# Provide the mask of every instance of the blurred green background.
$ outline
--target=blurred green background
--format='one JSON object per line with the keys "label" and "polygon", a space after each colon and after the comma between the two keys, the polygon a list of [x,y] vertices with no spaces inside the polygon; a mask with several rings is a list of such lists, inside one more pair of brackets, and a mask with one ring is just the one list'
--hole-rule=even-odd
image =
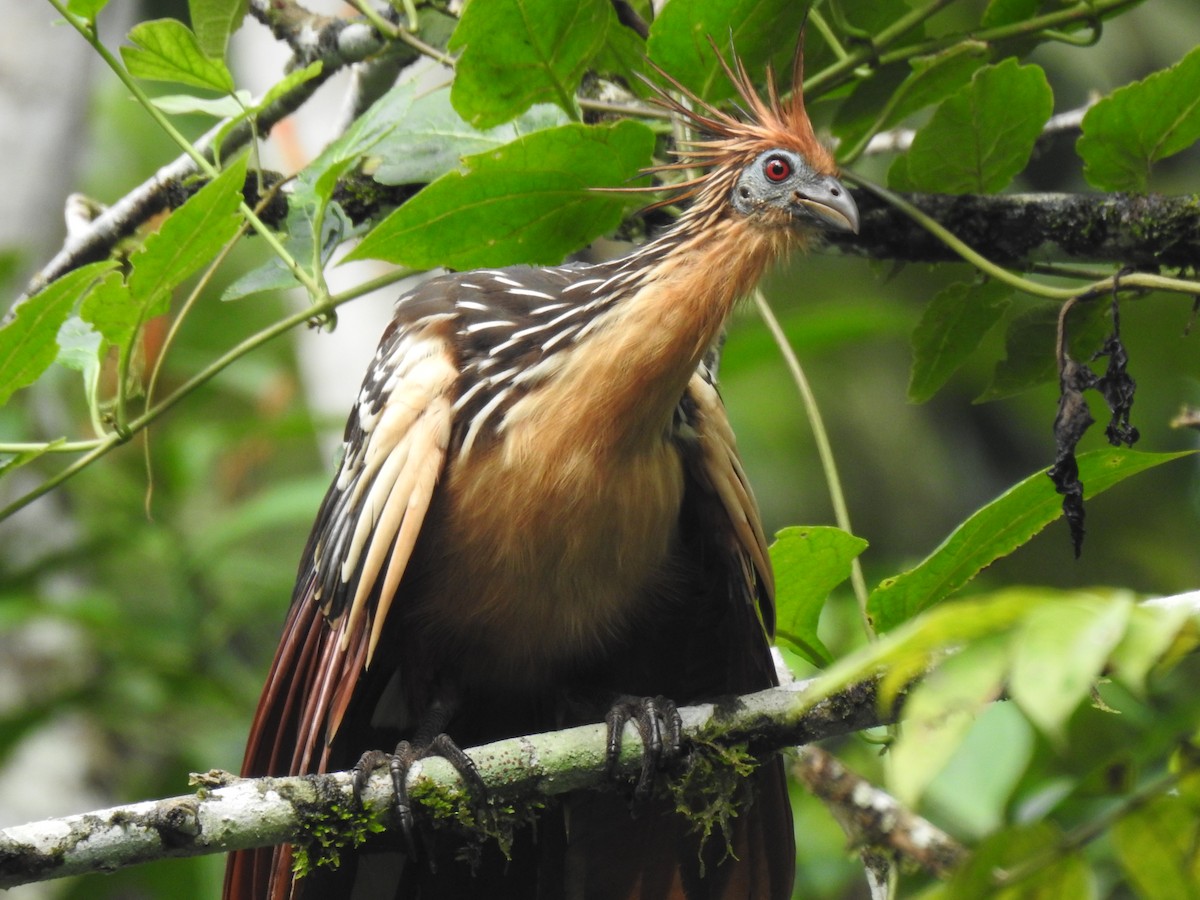
{"label": "blurred green background", "polygon": [[[284,338],[241,361],[136,440],[0,526],[0,824],[185,792],[187,772],[239,768],[242,744],[289,599],[295,566],[334,462],[326,449],[345,416],[312,413],[291,338]],[[976,403],[1004,349],[1000,328],[931,403],[908,403],[909,336],[925,304],[942,286],[969,276],[965,266],[895,265],[826,253],[792,261],[763,285],[808,373],[830,431],[856,532],[872,544],[863,559],[869,585],[918,561],[975,508],[1054,459],[1055,385],[987,404]],[[1200,586],[1200,481],[1194,461],[1155,468],[1089,503],[1084,557],[1076,562],[1062,522],[983,574],[979,584],[1120,585],[1157,595]],[[966,840],[982,836],[1001,821],[1052,800],[1059,769],[1125,779],[1138,763],[1125,732],[1158,719],[1163,729],[1194,719],[1186,668],[1173,675],[1176,700],[1126,701],[1124,718],[1080,714],[1072,733],[1070,766],[1007,705],[990,710],[923,810]],[[828,497],[796,390],[753,310],[744,310],[733,325],[722,369],[723,391],[769,531],[791,524],[832,523]],[[88,76],[73,86],[81,107],[70,128],[77,152],[69,165],[7,175],[49,183],[39,202],[56,211],[70,189],[113,202],[176,153],[72,33],[64,51],[83,58]],[[1152,0],[1108,26],[1095,47],[1043,46],[1030,57],[1047,69],[1058,112],[1176,61],[1200,40],[1200,5],[1191,0]],[[1122,304],[1123,333],[1139,388],[1133,416],[1146,450],[1196,447],[1196,434],[1167,426],[1183,403],[1200,404],[1200,363],[1187,300],[1152,295]],[[222,286],[263,258],[259,247],[240,246],[213,290],[192,312],[165,364],[165,386],[181,383],[231,342],[278,318],[292,301],[268,294],[225,305],[216,300]],[[109,876],[24,889],[13,897],[213,897],[219,890],[221,858],[154,864]],[[865,888],[837,827],[818,803],[797,795],[801,864],[798,897],[861,897]],[[0,441],[88,435],[90,427],[77,373],[64,370],[0,408]],[[1016,190],[1086,191],[1068,135],[1044,149]],[[62,242],[61,226],[53,221],[11,239],[6,296]],[[1153,185],[1163,193],[1196,193],[1200,156],[1193,149],[1161,166]],[[835,595],[822,625],[827,645],[842,652],[856,641],[852,598]],[[866,775],[879,775],[877,747],[849,738],[835,749]],[[53,459],[0,482],[0,499],[8,501],[62,464]],[[123,15],[187,17],[184,3],[123,4]],[[44,32],[55,17],[50,6],[5,0],[0,5],[37,9]],[[864,159],[855,169],[882,180],[889,157]],[[369,339],[348,367],[356,383],[375,346]],[[944,16],[977,16],[983,0],[952,5]],[[23,89],[12,75],[0,79],[0,94]],[[268,42],[266,31],[248,23],[249,39]],[[1103,443],[1097,427],[1081,449]]]}

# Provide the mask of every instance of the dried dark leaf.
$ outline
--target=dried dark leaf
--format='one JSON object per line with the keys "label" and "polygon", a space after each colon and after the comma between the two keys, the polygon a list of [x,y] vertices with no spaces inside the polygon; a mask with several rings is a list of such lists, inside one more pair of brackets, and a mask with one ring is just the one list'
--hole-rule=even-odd
{"label": "dried dark leaf", "polygon": [[1077,362],[1065,352],[1065,315],[1069,308],[1064,309],[1060,338],[1060,398],[1054,426],[1056,459],[1048,474],[1063,497],[1063,511],[1069,527],[1076,558],[1080,557],[1084,533],[1083,485],[1079,478],[1075,452],[1077,445],[1094,421],[1083,394],[1087,389],[1095,389],[1103,396],[1110,412],[1110,420],[1106,428],[1106,436],[1110,444],[1132,446],[1139,438],[1139,431],[1129,423],[1137,383],[1127,372],[1128,354],[1121,340],[1118,298],[1119,277],[1114,284],[1112,304],[1112,332],[1092,359],[1108,358],[1105,374],[1099,377],[1087,366]]}
{"label": "dried dark leaf", "polygon": [[1048,473],[1058,492],[1063,495],[1063,512],[1069,526],[1076,559],[1080,556],[1084,534],[1083,484],[1080,480],[1075,453],[1079,441],[1094,421],[1082,392],[1097,385],[1099,379],[1088,367],[1064,355],[1060,381],[1060,397],[1054,428],[1056,447],[1056,460]]}

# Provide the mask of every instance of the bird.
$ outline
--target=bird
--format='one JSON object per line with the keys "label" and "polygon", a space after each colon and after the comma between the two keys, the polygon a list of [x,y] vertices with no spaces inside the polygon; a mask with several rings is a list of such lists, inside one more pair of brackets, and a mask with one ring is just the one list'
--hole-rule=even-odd
{"label": "bird", "polygon": [[[431,278],[398,300],[346,425],[343,456],[304,550],[286,623],[252,726],[242,771],[245,776],[319,773],[354,767],[368,750],[459,747],[578,723],[627,702],[670,732],[675,705],[752,692],[778,683],[769,644],[775,622],[773,577],[760,516],[717,385],[716,361],[729,315],[775,260],[831,231],[858,231],[858,209],[806,114],[802,89],[802,53],[797,51],[790,96],[779,92],[769,68],[762,97],[740,59],[717,56],[740,101],[732,113],[704,100],[665,73],[656,100],[688,124],[697,136],[651,172],[699,172],[668,187],[667,201],[686,207],[660,235],[611,261],[465,271]],[[764,755],[739,792],[727,835],[706,840],[657,793],[633,805],[619,790],[569,795],[516,836],[508,857],[487,845],[466,866],[437,834],[423,842],[380,834],[333,868],[293,878],[290,847],[236,852],[227,867],[225,898],[570,898],[646,900],[791,897],[796,841],[780,757]]]}

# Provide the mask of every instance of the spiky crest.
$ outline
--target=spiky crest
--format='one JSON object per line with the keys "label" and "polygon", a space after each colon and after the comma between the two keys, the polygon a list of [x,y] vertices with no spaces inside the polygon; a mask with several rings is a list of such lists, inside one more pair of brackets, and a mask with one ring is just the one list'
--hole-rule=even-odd
{"label": "spiky crest", "polygon": [[685,99],[685,103],[651,80],[643,79],[655,92],[654,102],[678,115],[702,137],[683,143],[680,150],[672,151],[679,161],[647,168],[643,174],[682,171],[699,167],[705,170],[701,175],[675,184],[609,189],[622,192],[667,192],[668,196],[654,204],[651,208],[695,198],[712,202],[723,202],[741,170],[763,152],[777,147],[799,152],[816,172],[832,175],[838,170],[829,150],[817,139],[806,111],[803,96],[803,35],[794,58],[791,96],[781,100],[772,66],[767,67],[767,97],[765,101],[758,93],[741,59],[735,56],[732,67],[723,57],[714,41],[709,40],[718,61],[744,106],[737,107],[745,118],[734,117],[704,99],[652,62],[648,61],[661,80]]}

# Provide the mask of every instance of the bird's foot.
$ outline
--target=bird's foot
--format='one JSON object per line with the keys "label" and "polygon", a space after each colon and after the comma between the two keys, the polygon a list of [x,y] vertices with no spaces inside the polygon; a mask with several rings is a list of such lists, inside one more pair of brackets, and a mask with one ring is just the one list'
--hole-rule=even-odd
{"label": "bird's foot", "polygon": [[473,761],[450,737],[443,733],[435,736],[427,743],[420,744],[402,740],[391,754],[377,750],[365,752],[353,769],[353,788],[355,796],[359,801],[372,772],[386,764],[389,769],[397,813],[409,854],[416,857],[415,824],[412,802],[408,786],[408,775],[414,764],[421,760],[436,756],[445,759],[459,774],[466,786],[477,816],[486,808],[487,788]]}
{"label": "bird's foot", "polygon": [[633,799],[635,806],[647,798],[653,786],[654,774],[679,756],[682,748],[682,721],[675,703],[663,696],[647,697],[624,696],[618,699],[606,714],[607,736],[606,765],[610,776],[615,774],[619,760],[622,736],[625,724],[632,721],[638,729],[643,745],[642,768],[634,789]]}

